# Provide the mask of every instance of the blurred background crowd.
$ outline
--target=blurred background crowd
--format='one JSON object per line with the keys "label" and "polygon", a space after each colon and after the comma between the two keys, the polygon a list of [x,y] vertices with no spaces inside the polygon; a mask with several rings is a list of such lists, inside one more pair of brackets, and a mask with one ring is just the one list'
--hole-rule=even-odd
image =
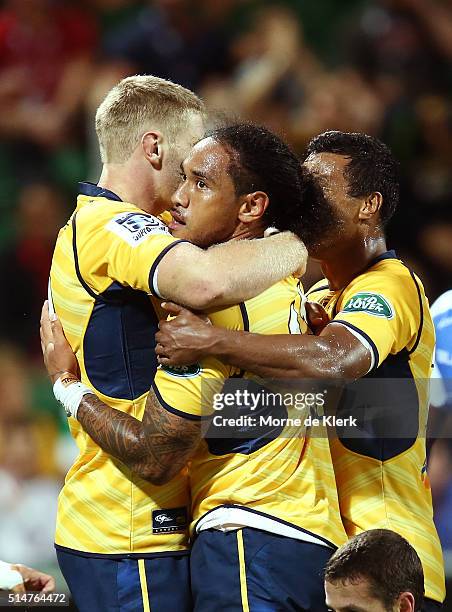
{"label": "blurred background crowd", "polygon": [[[197,91],[211,108],[263,123],[283,136],[300,155],[309,138],[327,129],[364,132],[378,136],[390,146],[402,164],[402,203],[389,229],[389,244],[422,278],[431,301],[452,285],[452,0],[45,0],[2,0],[0,4],[0,281],[3,288],[0,304],[0,558],[51,569],[55,562],[52,543],[57,493],[75,452],[65,421],[53,399],[41,365],[38,332],[39,313],[46,289],[55,235],[74,207],[78,180],[97,180],[100,164],[93,125],[95,109],[107,91],[118,79],[131,74],[152,74],[173,80]],[[452,550],[452,445],[445,439],[432,452],[430,470],[437,523],[445,550]],[[318,278],[319,270],[312,265],[305,286]]]}

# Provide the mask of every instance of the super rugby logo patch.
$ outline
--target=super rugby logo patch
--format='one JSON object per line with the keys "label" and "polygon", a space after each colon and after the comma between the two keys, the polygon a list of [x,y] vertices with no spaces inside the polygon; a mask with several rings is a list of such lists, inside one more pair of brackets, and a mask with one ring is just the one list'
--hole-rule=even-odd
{"label": "super rugby logo patch", "polygon": [[346,304],[341,311],[344,312],[363,312],[381,318],[392,319],[394,316],[394,310],[390,302],[380,294],[369,292],[355,294]]}
{"label": "super rugby logo patch", "polygon": [[157,218],[151,215],[131,212],[118,214],[110,220],[106,226],[106,229],[114,233],[127,242],[130,246],[135,247],[149,236],[155,234],[169,234],[169,230],[165,224]]}

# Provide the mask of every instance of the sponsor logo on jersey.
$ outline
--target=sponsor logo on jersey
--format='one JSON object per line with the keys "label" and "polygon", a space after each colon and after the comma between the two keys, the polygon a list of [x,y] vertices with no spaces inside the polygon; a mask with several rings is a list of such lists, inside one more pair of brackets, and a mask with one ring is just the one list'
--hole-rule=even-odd
{"label": "sponsor logo on jersey", "polygon": [[195,364],[178,366],[162,366],[162,369],[169,374],[176,377],[189,378],[197,376],[201,372],[201,368],[200,364],[196,363]]}
{"label": "sponsor logo on jersey", "polygon": [[186,529],[188,521],[187,518],[187,511],[186,507],[180,507],[180,508],[152,510],[152,528],[153,534],[164,534],[172,532],[182,531]]}
{"label": "sponsor logo on jersey", "polygon": [[358,293],[348,300],[347,304],[342,308],[342,312],[363,312],[381,318],[392,319],[394,316],[394,311],[392,306],[388,300],[380,294],[369,292],[364,292],[362,293]]}
{"label": "sponsor logo on jersey", "polygon": [[151,215],[131,212],[118,214],[110,220],[105,228],[113,232],[133,247],[139,244],[149,236],[157,234],[160,235],[164,234],[168,235],[169,231],[166,225],[157,218]]}

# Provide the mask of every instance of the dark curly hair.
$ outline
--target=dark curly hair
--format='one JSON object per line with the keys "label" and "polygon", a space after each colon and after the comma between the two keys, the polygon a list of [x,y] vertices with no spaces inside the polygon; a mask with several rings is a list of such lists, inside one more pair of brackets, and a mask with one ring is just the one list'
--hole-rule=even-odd
{"label": "dark curly hair", "polygon": [[341,155],[350,159],[344,173],[349,186],[349,195],[356,198],[367,196],[374,192],[380,192],[383,197],[382,205],[380,211],[380,218],[383,226],[385,226],[396,210],[399,199],[399,187],[398,164],[389,148],[382,142],[376,138],[362,133],[350,133],[338,131],[327,131],[313,138],[309,143],[307,149],[307,156],[311,154],[330,153]]}
{"label": "dark curly hair", "polygon": [[247,122],[218,128],[207,134],[224,148],[230,155],[229,173],[233,182],[237,196],[255,191],[263,191],[268,195],[270,203],[263,218],[268,226],[273,226],[280,228],[287,225],[287,219],[294,215],[299,208],[303,193],[303,184],[299,160],[286,143],[276,135],[264,127]]}

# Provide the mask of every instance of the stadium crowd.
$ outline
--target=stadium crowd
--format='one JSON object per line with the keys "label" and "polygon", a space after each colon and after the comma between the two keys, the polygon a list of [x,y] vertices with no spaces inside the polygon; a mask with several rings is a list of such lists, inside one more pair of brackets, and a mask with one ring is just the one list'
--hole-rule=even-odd
{"label": "stadium crowd", "polygon": [[[283,136],[299,154],[311,137],[327,129],[370,133],[387,142],[402,165],[402,202],[388,229],[389,243],[422,279],[431,303],[452,284],[452,173],[452,2],[448,0],[350,0],[345,3],[323,0],[314,2],[258,0],[66,0],[3,0],[0,4],[0,280],[4,289],[0,314],[0,557],[52,571],[56,563],[53,539],[57,492],[76,451],[64,418],[54,400],[41,363],[38,332],[39,311],[47,291],[48,275],[56,234],[73,209],[79,180],[97,180],[100,166],[93,126],[95,109],[112,85],[128,74],[153,74],[179,83],[199,93],[210,108],[262,123]],[[432,447],[429,469],[437,526],[444,550],[452,550],[452,440],[445,438]],[[317,265],[309,265],[306,287],[321,277]]]}

